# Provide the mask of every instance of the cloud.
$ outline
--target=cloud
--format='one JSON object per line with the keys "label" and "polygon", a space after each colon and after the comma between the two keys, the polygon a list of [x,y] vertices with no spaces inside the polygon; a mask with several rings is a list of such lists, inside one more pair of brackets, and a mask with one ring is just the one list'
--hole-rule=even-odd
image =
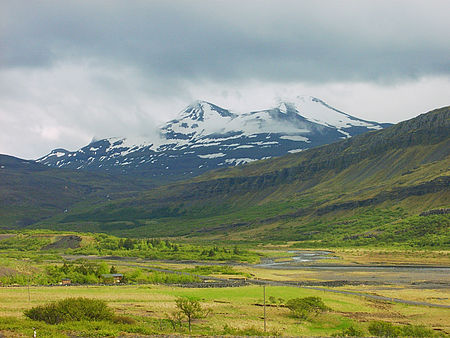
{"label": "cloud", "polygon": [[249,78],[265,81],[300,81],[304,82],[343,81],[391,81],[450,72],[448,35],[450,24],[446,18],[450,5],[449,1],[341,1],[318,1],[314,2],[296,1],[205,1],[88,1],[45,1],[31,4],[26,1],[11,2],[4,14],[6,23],[2,29],[4,54],[3,67],[47,67],[62,60],[86,58],[98,59],[110,64],[123,63],[134,66],[151,78],[174,83],[181,79],[210,79],[216,81],[245,80]]}
{"label": "cloud", "polygon": [[0,1],[0,152],[34,159],[56,147],[77,148],[87,143],[93,136],[100,137],[135,135],[148,136],[158,124],[171,118],[193,99],[204,99],[239,111],[268,108],[278,99],[304,93],[317,96],[357,117],[395,122],[445,103],[450,87],[450,23],[447,16],[450,11],[450,2],[445,0],[417,1],[406,0],[302,1],[233,0],[159,1],[118,0],[70,1]]}

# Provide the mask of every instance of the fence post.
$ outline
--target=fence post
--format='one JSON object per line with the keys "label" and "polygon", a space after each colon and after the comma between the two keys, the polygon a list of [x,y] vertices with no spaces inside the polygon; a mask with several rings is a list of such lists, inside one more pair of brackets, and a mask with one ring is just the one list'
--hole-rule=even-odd
{"label": "fence post", "polygon": [[263,286],[263,294],[264,302],[263,300],[264,314],[264,332],[266,332],[266,299],[265,284]]}

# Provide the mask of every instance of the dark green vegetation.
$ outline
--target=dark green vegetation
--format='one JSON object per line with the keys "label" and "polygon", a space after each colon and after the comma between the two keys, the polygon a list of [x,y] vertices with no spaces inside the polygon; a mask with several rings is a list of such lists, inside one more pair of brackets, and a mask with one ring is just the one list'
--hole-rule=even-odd
{"label": "dark green vegetation", "polygon": [[113,316],[113,311],[107,306],[106,302],[99,300],[80,297],[78,298],[68,298],[52,303],[35,307],[25,311],[25,315],[31,319],[39,321],[43,321],[49,324],[57,324],[62,322],[75,321],[82,321],[84,320],[91,321],[112,320]]}
{"label": "dark green vegetation", "polygon": [[371,334],[378,337],[397,337],[401,336],[410,337],[433,337],[434,335],[433,331],[429,329],[422,326],[406,325],[402,326],[394,325],[391,323],[379,321],[370,323],[368,330]]}
{"label": "dark green vegetation", "polygon": [[[19,285],[17,286],[36,285],[55,285],[62,284],[64,280],[68,280],[70,284],[82,285],[83,284],[114,284],[114,279],[108,276],[109,274],[116,273],[123,275],[120,284],[132,284],[136,283],[143,284],[184,284],[200,282],[200,278],[186,274],[173,274],[151,270],[143,268],[117,268],[106,263],[98,263],[81,259],[74,261],[63,261],[63,263],[54,264],[50,263],[42,263],[38,266],[32,264],[26,269],[0,269],[0,286]],[[12,259],[8,262],[13,263],[18,262]],[[27,267],[27,263],[22,267]]]}
{"label": "dark green vegetation", "polygon": [[127,257],[137,257],[149,259],[184,260],[201,260],[258,262],[261,255],[250,251],[242,247],[221,245],[177,243],[173,241],[154,238],[135,239],[131,238],[123,238],[101,233],[69,233],[46,230],[24,230],[0,233],[0,252],[6,253],[9,257],[16,256],[26,257],[38,260],[42,257],[59,254],[112,256]]}
{"label": "dark green vegetation", "polygon": [[[198,245],[182,243],[176,243],[168,240],[119,238],[111,235],[82,233],[77,234],[46,231],[28,231],[0,233],[0,285],[52,285],[59,284],[65,279],[70,279],[72,284],[85,284],[112,283],[102,275],[113,273],[123,273],[122,283],[179,284],[191,283],[200,281],[198,277],[187,274],[173,274],[136,267],[128,268],[119,267],[110,263],[90,261],[80,257],[87,255],[123,257],[137,257],[149,259],[180,260],[212,260],[242,262],[258,262],[261,255],[243,248],[212,245]],[[210,267],[199,267],[187,270],[196,274],[242,274],[227,266],[214,266]],[[63,259],[62,255],[69,255],[73,260]]]}
{"label": "dark green vegetation", "polygon": [[367,133],[337,143],[274,159],[256,162],[249,165],[214,171],[190,181],[155,188],[135,195],[70,210],[32,226],[57,229],[86,230],[133,236],[184,236],[222,240],[300,241],[302,246],[338,246],[383,245],[415,246],[441,248],[449,246],[449,214],[418,216],[424,211],[450,207],[449,181],[450,153],[450,108],[446,107],[419,116],[386,129]]}
{"label": "dark green vegetation", "polygon": [[287,302],[286,306],[290,309],[293,316],[302,320],[307,320],[312,318],[322,313],[331,309],[325,305],[322,299],[318,297],[305,297],[303,298],[299,298],[291,299]]}

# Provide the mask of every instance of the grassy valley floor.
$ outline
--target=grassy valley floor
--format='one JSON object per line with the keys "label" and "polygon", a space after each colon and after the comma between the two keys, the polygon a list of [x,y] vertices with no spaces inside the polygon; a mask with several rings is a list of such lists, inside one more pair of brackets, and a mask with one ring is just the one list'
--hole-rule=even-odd
{"label": "grassy valley floor", "polygon": [[[20,287],[0,288],[0,333],[7,335],[31,335],[33,327],[37,328],[38,337],[51,337],[71,335],[92,336],[114,336],[128,334],[187,334],[187,326],[173,328],[168,318],[175,310],[175,298],[181,296],[192,296],[198,299],[204,307],[211,311],[210,315],[194,322],[192,335],[220,335],[229,332],[263,334],[263,288],[259,286],[251,286],[231,288],[209,288],[205,289],[174,287],[158,285],[128,285],[126,286],[77,286],[43,287]],[[401,325],[409,324],[422,325],[431,328],[438,334],[444,336],[450,334],[450,327],[447,319],[450,315],[450,309],[443,309],[421,306],[415,306],[370,300],[366,298],[293,287],[266,286],[266,299],[269,304],[266,308],[267,333],[274,335],[303,336],[330,336],[352,326],[362,330],[368,335],[367,327],[370,321],[379,320]],[[52,325],[31,321],[23,316],[23,310],[36,305],[72,296],[80,296],[105,300],[118,314],[130,316],[136,320],[135,324],[113,324],[105,322],[71,323]],[[290,316],[289,310],[281,304],[290,298],[317,296],[322,298],[331,311],[320,315],[310,321],[301,321]]]}

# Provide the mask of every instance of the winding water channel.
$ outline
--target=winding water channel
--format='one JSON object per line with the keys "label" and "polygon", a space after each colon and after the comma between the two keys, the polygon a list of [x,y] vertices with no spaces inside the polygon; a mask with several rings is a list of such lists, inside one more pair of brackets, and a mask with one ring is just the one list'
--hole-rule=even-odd
{"label": "winding water channel", "polygon": [[[295,256],[274,260],[268,259],[254,266],[261,268],[270,269],[294,270],[298,271],[298,278],[301,279],[307,275],[308,279],[313,279],[331,281],[343,281],[352,283],[408,285],[418,288],[450,288],[450,267],[444,266],[438,266],[416,265],[412,264],[404,265],[347,265],[337,264],[333,260],[338,259],[329,251],[289,251]],[[306,273],[302,277],[302,271]]]}

